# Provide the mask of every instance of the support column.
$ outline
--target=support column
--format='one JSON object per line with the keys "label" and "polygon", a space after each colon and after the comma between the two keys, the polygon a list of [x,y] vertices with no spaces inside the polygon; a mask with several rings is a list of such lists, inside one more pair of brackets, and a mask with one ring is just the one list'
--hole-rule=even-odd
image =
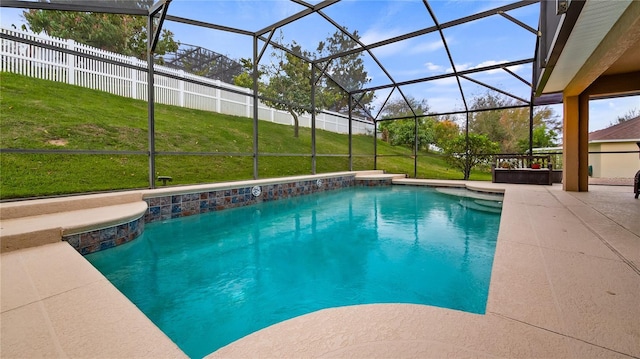
{"label": "support column", "polygon": [[586,93],[578,96],[564,96],[563,101],[564,105],[563,138],[563,190],[568,191],[588,191],[588,135],[589,99]]}
{"label": "support column", "polygon": [[[155,146],[155,122],[154,71],[153,46],[150,40],[148,40],[147,47],[147,62],[148,68],[147,87],[148,117],[148,140],[149,152],[148,162],[149,188],[152,189],[156,188],[155,184],[156,168],[155,157],[156,153]],[[154,30],[153,16],[148,16],[147,21],[147,33],[148,39],[153,39],[153,28]]]}
{"label": "support column", "polygon": [[588,192],[588,183],[589,175],[588,177],[589,155],[589,143],[588,139],[589,135],[589,96],[584,93],[579,96],[579,172],[579,192]]}
{"label": "support column", "polygon": [[316,89],[315,66],[311,65],[311,127],[311,168],[312,174],[316,174],[317,161],[316,152],[316,105],[315,101]]}
{"label": "support column", "polygon": [[[259,144],[258,146],[259,136],[258,132],[259,128],[258,118],[259,116],[258,101],[258,82],[259,78],[258,67],[259,63],[258,50],[258,40],[257,36],[254,36],[253,41],[253,67],[252,71],[253,85],[252,93],[253,103],[253,179],[259,179]],[[247,101],[249,101],[249,97],[247,97]]]}
{"label": "support column", "polygon": [[377,161],[378,157],[377,150],[377,127],[378,129],[377,123],[379,122],[374,119],[374,123],[373,140],[374,164],[373,169],[376,170],[377,170]]}
{"label": "support column", "polygon": [[417,117],[414,117],[414,154],[414,177],[412,178],[417,178],[417,169],[418,159],[419,145],[418,141],[419,137],[418,130],[419,132],[419,122]]}
{"label": "support column", "polygon": [[353,143],[352,139],[353,135],[353,129],[352,120],[353,122],[352,113],[353,109],[352,102],[352,97],[349,93],[348,102],[348,130],[349,140],[348,144],[349,164],[349,171],[353,171]]}

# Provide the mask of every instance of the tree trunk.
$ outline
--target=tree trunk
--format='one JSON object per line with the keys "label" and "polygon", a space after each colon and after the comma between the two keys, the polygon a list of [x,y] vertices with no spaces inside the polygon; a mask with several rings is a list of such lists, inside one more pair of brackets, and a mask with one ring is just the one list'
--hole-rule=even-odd
{"label": "tree trunk", "polygon": [[469,180],[470,174],[472,167],[471,161],[470,161],[468,153],[466,156],[465,154],[465,161],[463,175],[464,173],[464,180]]}
{"label": "tree trunk", "polygon": [[294,120],[294,137],[297,138],[299,137],[299,122],[298,115],[293,110],[289,110],[289,112],[292,116]]}

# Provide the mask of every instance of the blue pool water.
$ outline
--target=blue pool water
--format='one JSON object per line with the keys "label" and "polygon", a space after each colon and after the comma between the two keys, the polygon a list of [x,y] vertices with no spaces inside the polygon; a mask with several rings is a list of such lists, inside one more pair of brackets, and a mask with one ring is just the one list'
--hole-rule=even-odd
{"label": "blue pool water", "polygon": [[202,357],[252,332],[287,319],[324,308],[367,303],[417,303],[484,314],[486,303],[500,215],[477,209],[500,207],[468,205],[482,201],[447,195],[430,188],[402,186],[353,188],[264,203],[147,225],[143,236],[129,243],[85,257],[134,303],[190,357]]}

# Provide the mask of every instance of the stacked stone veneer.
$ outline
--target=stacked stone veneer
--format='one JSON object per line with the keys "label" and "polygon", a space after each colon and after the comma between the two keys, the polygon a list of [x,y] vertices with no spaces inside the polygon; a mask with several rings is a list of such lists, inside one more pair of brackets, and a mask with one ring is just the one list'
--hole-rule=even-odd
{"label": "stacked stone veneer", "polygon": [[261,188],[261,196],[253,196],[252,191],[253,186],[244,186],[240,187],[185,194],[168,195],[159,197],[155,197],[144,199],[148,204],[148,209],[145,215],[145,221],[148,223],[187,216],[254,204],[262,202],[282,199],[354,186],[355,182],[355,176],[339,176],[341,177],[323,178],[319,179],[322,183],[318,184],[318,179],[314,179],[274,184],[257,185]]}
{"label": "stacked stone veneer", "polygon": [[141,235],[144,230],[145,222],[143,217],[142,217],[127,223],[92,231],[70,235],[63,236],[62,240],[66,241],[74,247],[79,252],[83,255],[99,251],[123,244],[132,240]]}
{"label": "stacked stone veneer", "polygon": [[359,179],[355,181],[357,186],[375,187],[380,186],[388,186],[392,185],[392,179],[390,178],[383,178],[379,179]]}
{"label": "stacked stone veneer", "polygon": [[148,208],[144,216],[130,222],[102,229],[71,235],[63,236],[63,240],[67,241],[83,255],[106,249],[129,242],[142,234],[145,224],[153,222],[216,211],[268,201],[283,199],[320,192],[356,186],[387,186],[392,184],[392,179],[355,180],[355,175],[311,179],[273,184],[258,185],[262,191],[258,197],[251,193],[254,186],[243,186],[184,194],[175,194],[145,198]]}

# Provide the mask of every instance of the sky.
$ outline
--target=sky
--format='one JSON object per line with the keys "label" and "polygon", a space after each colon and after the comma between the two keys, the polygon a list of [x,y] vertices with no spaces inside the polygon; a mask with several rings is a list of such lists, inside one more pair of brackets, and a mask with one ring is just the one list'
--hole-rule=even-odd
{"label": "sky", "polygon": [[[453,63],[448,58],[443,42],[438,31],[374,49],[368,54],[364,53],[363,58],[370,80],[369,87],[450,73],[455,65],[457,71],[482,67],[533,57],[536,37],[526,29],[499,15],[442,29]],[[348,30],[357,32],[363,44],[369,44],[432,26],[434,22],[421,0],[344,0],[324,9],[326,14]],[[302,6],[286,0],[175,0],[170,3],[169,14],[239,29],[257,31],[302,10]],[[252,37],[165,21],[165,28],[171,30],[179,42],[205,47],[234,59],[251,58],[253,49]],[[420,100],[426,99],[431,111],[444,112],[463,110],[464,106],[458,83],[453,77],[425,83],[402,86],[402,93]],[[293,24],[285,25],[273,36],[286,45],[295,41],[308,51],[314,51],[319,43],[337,31],[328,21],[317,14],[312,14]],[[471,80],[462,79],[461,85],[469,106],[473,97],[485,94],[487,89],[472,81],[476,80],[511,93],[517,98],[529,99],[529,87],[504,70],[493,70],[469,75]],[[590,101],[590,131],[605,128],[634,109],[640,110],[640,96]],[[440,24],[510,3],[501,0],[474,1],[470,0],[441,0],[428,2]],[[533,28],[537,28],[539,4],[533,4],[506,13]],[[9,29],[13,23],[19,28],[24,22],[19,9],[0,8],[0,25]],[[508,67],[511,71],[530,82],[532,69],[530,64]],[[374,103],[379,111],[383,101],[390,95],[391,90],[378,90]],[[552,106],[558,116],[562,116],[562,105]],[[396,91],[391,94],[392,99],[401,95]],[[268,48],[265,56],[274,51]],[[308,1],[314,5],[320,1]]]}

